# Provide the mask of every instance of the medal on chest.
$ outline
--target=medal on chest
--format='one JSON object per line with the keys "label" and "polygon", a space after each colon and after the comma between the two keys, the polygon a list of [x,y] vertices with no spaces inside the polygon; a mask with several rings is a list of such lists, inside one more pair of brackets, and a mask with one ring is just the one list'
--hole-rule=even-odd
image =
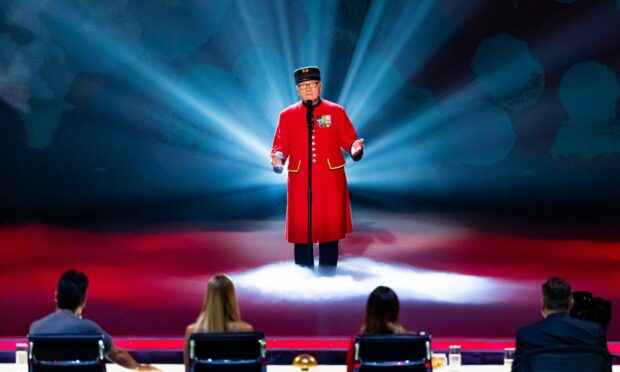
{"label": "medal on chest", "polygon": [[331,115],[322,115],[317,117],[317,124],[319,128],[329,128],[331,125]]}

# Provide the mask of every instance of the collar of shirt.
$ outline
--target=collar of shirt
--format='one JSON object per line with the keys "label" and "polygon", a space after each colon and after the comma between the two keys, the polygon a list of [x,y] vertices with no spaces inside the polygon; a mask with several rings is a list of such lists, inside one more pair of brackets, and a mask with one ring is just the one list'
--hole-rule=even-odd
{"label": "collar of shirt", "polygon": [[74,311],[67,309],[61,309],[59,308],[55,311],[58,313],[64,313],[72,316],[76,318],[81,319],[82,317],[74,312]]}

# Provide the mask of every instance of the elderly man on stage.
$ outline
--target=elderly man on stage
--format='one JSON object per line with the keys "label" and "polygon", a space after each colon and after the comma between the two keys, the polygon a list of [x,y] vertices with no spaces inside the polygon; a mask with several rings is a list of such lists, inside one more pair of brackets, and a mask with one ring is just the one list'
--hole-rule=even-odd
{"label": "elderly man on stage", "polygon": [[280,173],[288,158],[288,189],[287,200],[286,239],[295,245],[295,264],[310,268],[314,267],[313,243],[319,242],[319,265],[323,267],[335,268],[338,260],[338,241],[352,231],[352,225],[349,196],[344,168],[346,163],[341,149],[349,153],[353,160],[361,160],[363,153],[363,139],[358,139],[352,124],[343,107],[320,98],[322,87],[320,69],[312,66],[295,70],[293,74],[301,101],[289,106],[281,112],[274,138],[271,154],[271,162],[275,172]]}

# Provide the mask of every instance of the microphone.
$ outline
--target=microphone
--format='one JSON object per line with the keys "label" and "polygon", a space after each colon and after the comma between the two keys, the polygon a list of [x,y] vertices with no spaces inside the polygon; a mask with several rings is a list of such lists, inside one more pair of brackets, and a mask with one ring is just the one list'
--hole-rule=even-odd
{"label": "microphone", "polygon": [[303,102],[303,104],[307,109],[306,117],[307,125],[309,129],[313,129],[314,125],[314,117],[313,112],[314,108],[313,104],[311,100],[306,100],[308,101]]}

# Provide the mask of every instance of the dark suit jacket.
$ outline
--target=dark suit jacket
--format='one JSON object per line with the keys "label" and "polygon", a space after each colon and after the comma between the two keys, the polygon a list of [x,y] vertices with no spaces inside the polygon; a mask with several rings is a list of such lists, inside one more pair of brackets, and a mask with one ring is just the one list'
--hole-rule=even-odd
{"label": "dark suit jacket", "polygon": [[597,346],[607,349],[607,342],[602,327],[597,323],[580,320],[563,313],[549,314],[545,319],[524,327],[518,330],[516,340],[516,348],[512,371],[516,372],[520,370],[521,357],[526,352],[536,348],[555,346],[574,345],[580,345]]}

